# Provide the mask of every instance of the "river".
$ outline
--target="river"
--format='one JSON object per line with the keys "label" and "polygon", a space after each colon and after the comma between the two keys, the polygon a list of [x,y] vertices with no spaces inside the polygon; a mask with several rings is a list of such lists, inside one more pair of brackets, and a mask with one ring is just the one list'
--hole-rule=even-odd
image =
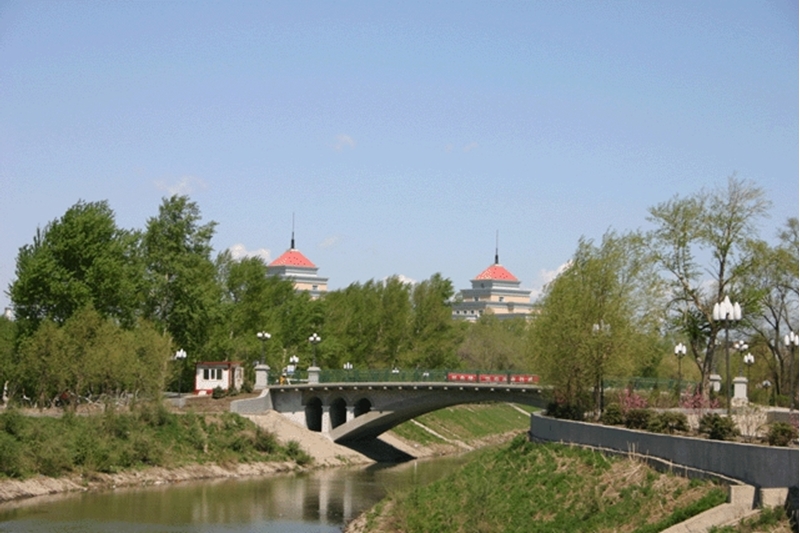
{"label": "river", "polygon": [[465,461],[464,456],[412,461],[396,465],[376,464],[369,467],[326,469],[302,474],[232,480],[191,482],[153,487],[119,489],[111,491],[70,494],[0,504],[0,532],[29,533],[137,532],[160,533],[177,532],[238,533],[267,531],[271,533],[332,533],[341,531],[344,525],[384,497],[387,492],[429,483],[451,472]]}

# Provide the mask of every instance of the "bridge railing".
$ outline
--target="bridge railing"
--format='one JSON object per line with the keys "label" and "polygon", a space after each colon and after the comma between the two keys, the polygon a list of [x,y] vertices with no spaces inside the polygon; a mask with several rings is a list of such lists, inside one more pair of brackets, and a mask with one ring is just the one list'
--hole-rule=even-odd
{"label": "bridge railing", "polygon": [[410,370],[394,369],[353,369],[349,370],[333,369],[323,369],[320,374],[320,382],[329,383],[390,382],[442,382],[446,381],[448,370],[439,369],[435,370],[426,370],[414,369]]}

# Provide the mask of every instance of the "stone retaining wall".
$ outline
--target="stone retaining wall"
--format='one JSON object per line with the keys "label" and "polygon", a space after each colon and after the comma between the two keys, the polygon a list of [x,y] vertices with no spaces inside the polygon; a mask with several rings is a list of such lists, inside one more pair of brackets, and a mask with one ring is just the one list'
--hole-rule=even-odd
{"label": "stone retaining wall", "polygon": [[534,440],[580,444],[656,457],[684,466],[729,477],[760,488],[786,488],[798,485],[798,449],[773,447],[658,434],[610,426],[550,418],[534,412],[531,416],[530,438]]}

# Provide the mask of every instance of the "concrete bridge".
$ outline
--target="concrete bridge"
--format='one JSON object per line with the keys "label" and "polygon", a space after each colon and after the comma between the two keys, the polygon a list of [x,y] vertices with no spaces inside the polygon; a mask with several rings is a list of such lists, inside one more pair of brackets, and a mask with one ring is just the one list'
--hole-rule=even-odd
{"label": "concrete bridge", "polygon": [[270,409],[277,411],[308,429],[326,434],[337,443],[349,442],[373,438],[401,423],[426,413],[457,404],[489,402],[510,402],[541,407],[545,407],[545,400],[540,385],[521,384],[431,382],[391,382],[349,383],[323,383],[270,386],[257,398],[232,402],[230,410],[243,414],[261,414]]}

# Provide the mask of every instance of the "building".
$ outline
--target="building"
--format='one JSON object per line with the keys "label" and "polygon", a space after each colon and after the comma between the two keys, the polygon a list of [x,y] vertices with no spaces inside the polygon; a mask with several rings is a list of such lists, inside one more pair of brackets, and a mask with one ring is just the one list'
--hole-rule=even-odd
{"label": "building", "polygon": [[295,248],[294,232],[292,231],[291,248],[269,264],[267,268],[268,275],[278,276],[282,279],[287,279],[293,282],[296,291],[308,291],[312,299],[317,299],[327,291],[327,278],[323,278],[317,275],[318,268],[305,256]]}
{"label": "building", "polygon": [[475,321],[485,313],[491,313],[502,319],[519,317],[530,318],[532,307],[530,297],[531,291],[520,288],[520,281],[504,267],[499,262],[499,255],[495,253],[495,262],[471,280],[472,288],[461,290],[461,301],[453,303],[452,314],[453,318],[462,320]]}
{"label": "building", "polygon": [[194,394],[211,394],[215,388],[219,387],[224,390],[240,390],[244,382],[244,370],[240,362],[220,361],[213,361],[211,362],[200,362],[196,363]]}

